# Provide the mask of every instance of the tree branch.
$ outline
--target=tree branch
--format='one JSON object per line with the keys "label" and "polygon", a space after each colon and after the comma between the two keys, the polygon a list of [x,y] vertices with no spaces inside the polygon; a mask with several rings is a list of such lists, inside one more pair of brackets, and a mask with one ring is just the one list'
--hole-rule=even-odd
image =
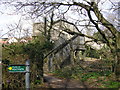
{"label": "tree branch", "polygon": [[92,19],[91,13],[90,15],[91,8],[87,11],[88,13],[88,15],[90,19],[90,21],[94,24],[96,28],[102,36],[103,38],[103,40],[104,38],[106,42],[109,47],[111,47],[109,42],[105,35],[99,27],[97,23],[93,21],[95,20]]}
{"label": "tree branch", "polygon": [[116,36],[115,35],[117,31],[115,27],[112,25],[114,24],[112,24],[105,19],[98,9],[98,8],[95,2],[93,2],[93,6],[91,8],[92,11],[94,12],[98,19],[102,24],[104,26],[112,33],[115,38]]}
{"label": "tree branch", "polygon": [[68,40],[67,40],[61,44],[57,47],[50,51],[44,58],[44,59],[48,56],[53,53],[55,54],[65,47],[66,46],[72,41],[76,38],[78,37],[78,35],[74,35],[73,37]]}

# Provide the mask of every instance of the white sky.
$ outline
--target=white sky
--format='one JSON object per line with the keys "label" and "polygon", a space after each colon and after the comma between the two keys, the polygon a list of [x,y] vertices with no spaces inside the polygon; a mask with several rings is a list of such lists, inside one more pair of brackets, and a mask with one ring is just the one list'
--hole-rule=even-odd
{"label": "white sky", "polygon": [[[0,36],[1,36],[10,30],[8,28],[9,25],[11,25],[11,24],[15,24],[15,23],[18,24],[19,21],[21,17],[20,15],[0,15]],[[31,28],[30,26],[31,24],[28,21],[25,21],[22,23],[22,25],[25,29],[29,27]],[[3,39],[4,37],[7,37],[7,34],[3,36]],[[1,37],[0,37],[1,38]]]}
{"label": "white sky", "polygon": [[4,27],[6,25],[11,23],[18,22],[20,18],[20,16],[18,15],[0,15],[0,21],[1,19],[0,26],[0,27]]}
{"label": "white sky", "polygon": [[[19,20],[20,20],[21,17],[21,15],[7,15],[7,14],[0,14],[0,39],[2,34],[2,35],[8,31],[8,28],[7,27],[9,24],[18,23]],[[32,25],[31,22],[29,21],[29,24],[28,21],[27,21],[23,23],[23,25],[26,28],[30,27],[30,25]],[[104,9],[103,8],[109,8],[110,4],[107,2],[105,3],[105,5],[100,5],[100,8]],[[2,7],[0,6],[0,12],[2,10],[3,11],[4,10],[5,12],[8,12],[8,13],[12,11],[10,10],[11,8],[9,10],[6,10],[6,8],[5,7]],[[114,2],[117,2],[120,1],[120,0],[114,0]],[[7,35],[4,36],[2,37],[7,37]],[[102,0],[102,1],[106,1],[106,0]],[[105,10],[104,12],[106,12]],[[108,1],[108,0],[107,1]],[[111,0],[112,1],[112,0]]]}

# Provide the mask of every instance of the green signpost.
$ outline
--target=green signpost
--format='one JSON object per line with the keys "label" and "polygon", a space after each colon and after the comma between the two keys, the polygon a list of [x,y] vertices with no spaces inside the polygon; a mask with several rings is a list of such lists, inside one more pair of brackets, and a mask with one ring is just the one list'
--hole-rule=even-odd
{"label": "green signpost", "polygon": [[18,65],[20,64],[16,65],[9,65],[8,67],[8,71],[12,73],[20,72],[24,72],[25,74],[25,84],[26,90],[30,90],[30,60],[26,60],[26,61],[25,65]]}
{"label": "green signpost", "polygon": [[9,65],[8,68],[9,72],[26,72],[26,66],[24,65]]}

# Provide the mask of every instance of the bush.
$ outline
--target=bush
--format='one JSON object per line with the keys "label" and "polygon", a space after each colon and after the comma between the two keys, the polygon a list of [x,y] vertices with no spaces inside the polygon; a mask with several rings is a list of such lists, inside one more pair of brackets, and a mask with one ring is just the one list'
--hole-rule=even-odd
{"label": "bush", "polygon": [[[24,86],[23,83],[24,85],[24,79],[23,74],[25,73],[13,73],[11,76],[11,72],[10,74],[7,69],[7,65],[12,64],[25,64],[25,59],[29,59],[28,58],[31,60],[31,64],[30,68],[31,72],[31,82],[34,82],[34,84],[39,84],[43,81],[41,80],[43,76],[43,63],[44,53],[48,52],[47,51],[52,49],[53,45],[51,42],[47,41],[41,42],[40,40],[36,39],[28,43],[14,43],[9,45],[3,46],[3,51],[2,49],[3,53],[2,52],[3,56],[3,64],[4,62],[3,71],[3,83],[4,83],[6,87],[4,88],[7,88],[8,84],[6,81],[10,80],[11,82],[9,86],[10,87],[16,88],[18,85],[22,85],[21,88],[25,87]],[[17,82],[16,84],[14,81],[15,79]],[[39,75],[39,78],[36,77]]]}

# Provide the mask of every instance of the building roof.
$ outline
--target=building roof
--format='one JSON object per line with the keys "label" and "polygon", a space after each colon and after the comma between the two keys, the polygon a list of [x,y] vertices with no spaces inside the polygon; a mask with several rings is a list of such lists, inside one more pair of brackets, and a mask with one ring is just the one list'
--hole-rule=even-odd
{"label": "building roof", "polygon": [[6,41],[11,44],[11,43],[18,42],[17,38],[13,37],[11,38],[10,38]]}
{"label": "building roof", "polygon": [[0,43],[3,44],[7,44],[7,41],[4,41],[0,40]]}

